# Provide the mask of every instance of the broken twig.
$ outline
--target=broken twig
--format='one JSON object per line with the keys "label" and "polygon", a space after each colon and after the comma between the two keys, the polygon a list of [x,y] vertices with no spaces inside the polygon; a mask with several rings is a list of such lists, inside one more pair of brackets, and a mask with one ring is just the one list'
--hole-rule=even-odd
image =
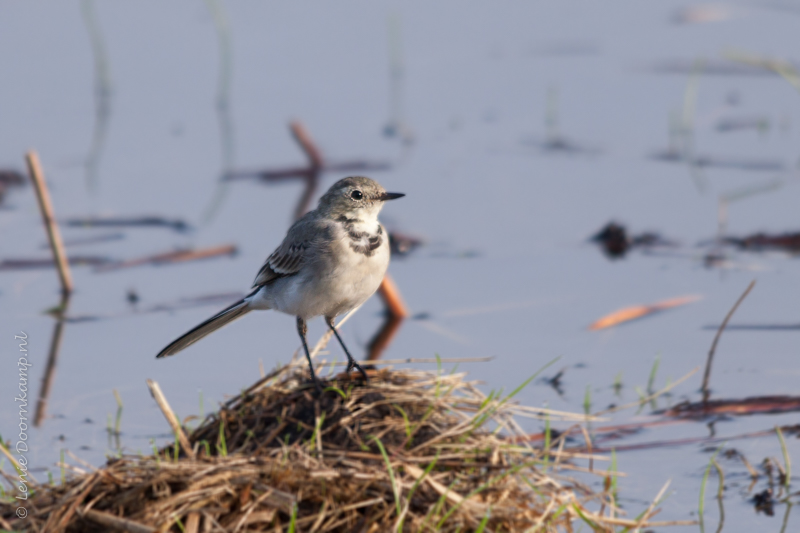
{"label": "broken twig", "polygon": [[30,177],[35,188],[38,202],[47,233],[54,259],[57,266],[63,294],[68,295],[73,291],[73,283],[66,255],[58,226],[56,222],[48,189],[44,177],[38,155],[35,151],[31,150],[25,155]]}
{"label": "broken twig", "polygon": [[237,254],[237,249],[235,245],[222,245],[194,250],[189,249],[178,250],[130,260],[115,262],[99,266],[95,270],[98,272],[104,272],[149,264],[157,265],[178,263],[228,255],[231,256]]}
{"label": "broken twig", "polygon": [[720,326],[715,336],[708,354],[701,390],[703,394],[704,401],[708,401],[709,393],[708,385],[714,355],[718,341],[728,322],[738,307],[755,285],[756,280],[753,280],[749,285],[730,310]]}
{"label": "broken twig", "polygon": [[186,435],[181,427],[177,418],[168,403],[157,382],[149,379],[146,382],[151,394],[161,410],[179,441],[181,446],[188,457],[194,460],[195,454]]}

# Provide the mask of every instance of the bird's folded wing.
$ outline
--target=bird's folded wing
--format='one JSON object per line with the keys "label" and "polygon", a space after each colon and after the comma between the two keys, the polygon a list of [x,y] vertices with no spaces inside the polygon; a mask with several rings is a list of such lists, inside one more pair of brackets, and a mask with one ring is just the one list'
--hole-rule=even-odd
{"label": "bird's folded wing", "polygon": [[279,278],[293,275],[300,271],[303,265],[307,249],[310,243],[307,241],[299,241],[292,239],[287,238],[267,259],[257,275],[254,281],[253,287],[261,286],[269,283]]}

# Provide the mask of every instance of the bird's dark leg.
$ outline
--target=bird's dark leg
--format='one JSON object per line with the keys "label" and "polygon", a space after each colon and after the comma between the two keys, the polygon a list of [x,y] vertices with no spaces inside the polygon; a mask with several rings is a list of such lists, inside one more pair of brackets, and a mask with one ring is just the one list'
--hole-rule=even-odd
{"label": "bird's dark leg", "polygon": [[365,382],[369,382],[367,376],[365,372],[362,368],[353,358],[346,347],[337,330],[334,325],[334,317],[325,317],[326,322],[335,335],[337,339],[344,351],[348,359],[348,363],[347,370],[348,373],[354,368],[358,369],[363,378]]}
{"label": "bird's dark leg", "polygon": [[321,386],[315,374],[306,339],[307,327],[305,320],[298,316],[297,319],[297,329],[302,341],[303,347],[307,358],[312,379],[318,392],[322,392]]}

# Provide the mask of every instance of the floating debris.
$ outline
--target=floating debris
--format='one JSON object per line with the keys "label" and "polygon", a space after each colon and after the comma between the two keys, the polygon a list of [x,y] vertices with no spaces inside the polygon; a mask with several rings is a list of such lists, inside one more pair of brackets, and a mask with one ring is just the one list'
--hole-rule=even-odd
{"label": "floating debris", "polygon": [[627,253],[631,245],[628,237],[626,228],[618,223],[610,222],[605,226],[596,234],[590,238],[590,240],[601,244],[606,255],[611,258],[617,258],[624,257]]}
{"label": "floating debris", "polygon": [[542,381],[552,388],[559,396],[563,396],[564,394],[563,384],[561,380],[568,367],[565,367],[560,370],[552,377],[543,377]]}
{"label": "floating debris", "polygon": [[[309,173],[309,167],[305,166],[303,167],[280,167],[271,169],[255,170],[242,170],[230,171],[223,176],[224,180],[258,179],[268,183],[305,178]],[[392,166],[387,162],[361,160],[353,161],[326,163],[322,170],[329,172],[354,173],[389,170]]]}
{"label": "floating debris", "polygon": [[[736,61],[724,59],[707,59],[703,62],[702,71],[703,75],[738,76],[774,76],[778,74],[772,70],[760,65],[752,64],[746,64]],[[693,59],[689,60],[679,59],[668,59],[656,63],[649,69],[657,73],[670,74],[689,75],[697,72],[697,60]]]}
{"label": "floating debris", "polygon": [[634,236],[629,236],[626,228],[624,225],[611,221],[596,234],[591,237],[589,240],[600,244],[605,254],[610,258],[614,259],[624,257],[632,248],[637,247],[648,248],[646,247],[675,246],[674,242],[662,238],[659,234],[650,232],[641,234]]}
{"label": "floating debris", "polygon": [[157,304],[143,308],[139,308],[140,296],[132,288],[126,295],[126,299],[131,308],[122,312],[116,312],[99,315],[68,315],[63,319],[67,322],[74,323],[141,315],[145,313],[167,312],[172,313],[183,309],[207,306],[224,306],[243,298],[246,294],[239,292],[232,292],[218,293],[182,298],[176,301]]}
{"label": "floating debris", "polygon": [[791,233],[774,234],[758,233],[743,237],[725,237],[722,239],[724,243],[736,246],[742,249],[751,251],[782,250],[791,253],[800,253],[800,232],[789,232]]}
{"label": "floating debris", "polygon": [[[654,420],[646,420],[639,422],[606,426],[593,427],[592,432],[594,436],[593,442],[598,443],[606,441],[622,439],[634,435],[640,434],[646,429],[668,425],[672,425],[686,423],[686,420],[667,419],[659,418]],[[526,435],[525,439],[530,442],[543,442],[546,438],[546,433],[543,432]],[[560,433],[568,437],[572,436],[579,437],[582,433],[581,427],[573,427]]]}
{"label": "floating debris", "polygon": [[25,176],[21,173],[15,170],[4,169],[0,169],[0,204],[2,204],[8,189],[15,187],[22,187],[26,182]]}
{"label": "floating debris", "polygon": [[753,116],[748,117],[724,117],[718,120],[716,126],[716,130],[723,133],[730,132],[752,129],[762,133],[768,131],[770,127],[770,121],[767,117]]}
{"label": "floating debris", "polygon": [[25,175],[16,170],[10,169],[0,169],[0,186],[21,186],[25,185],[26,181]]}
{"label": "floating debris", "polygon": [[648,305],[641,305],[624,308],[603,317],[590,325],[588,329],[592,331],[604,329],[645,317],[665,310],[695,302],[703,298],[699,295],[688,295],[674,298]]}
{"label": "floating debris", "polygon": [[580,144],[572,141],[564,137],[559,136],[557,137],[549,137],[542,139],[534,137],[527,138],[523,142],[524,144],[538,148],[542,153],[560,153],[568,155],[584,155],[589,156],[602,154],[602,150],[596,147]]}
{"label": "floating debris", "polygon": [[562,42],[555,42],[532,47],[529,53],[534,56],[549,57],[576,56],[597,55],[601,54],[601,47],[596,43],[589,41],[566,41]]}
{"label": "floating debris", "polygon": [[289,180],[301,180],[305,181],[305,187],[300,197],[294,213],[294,220],[300,219],[309,209],[313,195],[320,181],[322,173],[327,172],[354,173],[363,173],[373,171],[387,170],[391,167],[390,163],[359,160],[331,163],[324,159],[321,151],[313,140],[303,124],[298,121],[294,121],[289,124],[290,132],[307,158],[308,162],[306,166],[259,170],[229,171],[223,176],[223,180],[249,179],[256,178],[267,183],[271,183]]}
{"label": "floating debris", "polygon": [[237,254],[237,249],[235,245],[223,245],[213,247],[198,249],[183,249],[129,260],[113,262],[99,266],[96,270],[98,272],[105,272],[150,264],[158,266],[168,264],[173,264],[224,256],[233,256]]}
{"label": "floating debris", "polygon": [[392,255],[402,257],[410,254],[419,247],[423,245],[424,241],[420,238],[395,231],[388,231],[389,242]]}
{"label": "floating debris", "polygon": [[679,24],[699,24],[724,21],[732,18],[736,15],[736,11],[732,7],[722,4],[700,4],[679,9],[674,14],[672,18],[674,23]]}
{"label": "floating debris", "polygon": [[[647,442],[641,442],[633,444],[616,444],[612,446],[595,446],[591,449],[596,453],[608,453],[614,450],[617,452],[651,450],[661,448],[671,448],[690,445],[701,445],[712,446],[728,442],[734,440],[757,438],[763,437],[775,434],[775,428],[770,429],[721,437],[710,436],[690,437],[674,439],[665,439]],[[795,435],[800,434],[800,425],[793,426],[782,426],[781,429],[785,434]],[[571,451],[578,451],[574,449]]]}
{"label": "floating debris", "polygon": [[146,216],[142,217],[94,217],[72,218],[65,221],[66,225],[72,227],[90,228],[93,227],[159,227],[172,229],[179,232],[185,232],[190,230],[191,226],[183,220],[177,219],[168,219],[157,216]]}
{"label": "floating debris", "polygon": [[754,495],[751,501],[757,513],[762,512],[767,516],[774,516],[774,502],[772,489],[768,488]]}
{"label": "floating debris", "polygon": [[559,153],[569,155],[596,155],[602,152],[600,149],[575,143],[567,138],[560,132],[559,125],[559,120],[558,89],[555,87],[549,87],[547,94],[547,101],[545,115],[545,135],[543,139],[534,137],[522,140],[524,144],[537,147],[541,152],[548,153]]}
{"label": "floating debris", "polygon": [[750,159],[743,158],[700,155],[689,157],[678,151],[674,150],[664,150],[653,153],[649,157],[653,160],[670,163],[681,163],[700,168],[725,168],[754,171],[781,171],[786,167],[782,161],[775,159],[758,159],[754,158]]}
{"label": "floating debris", "polygon": [[136,307],[140,299],[138,292],[134,288],[130,288],[126,294],[126,299],[129,305],[133,307]]}
{"label": "floating debris", "polygon": [[[68,239],[64,239],[63,243],[65,247],[79,246],[93,244],[115,241],[125,239],[125,233],[113,233],[111,234],[99,235],[91,237]],[[49,248],[50,244],[43,244],[40,248]]]}
{"label": "floating debris", "polygon": [[[53,258],[23,258],[19,259],[10,259],[0,260],[0,271],[5,270],[22,270],[44,268],[53,268],[56,264]],[[70,266],[91,266],[98,267],[114,262],[107,257],[97,256],[72,256],[67,258]]]}
{"label": "floating debris", "polygon": [[172,312],[180,309],[197,307],[209,305],[226,305],[241,299],[246,294],[236,291],[230,292],[218,293],[182,298],[172,303],[164,304],[160,304],[147,308],[142,312]]}
{"label": "floating debris", "polygon": [[665,410],[654,413],[672,417],[693,418],[703,418],[722,415],[739,416],[759,414],[773,414],[800,411],[800,396],[777,395],[773,396],[752,397],[743,399],[723,400],[714,400],[694,402],[684,402]]}

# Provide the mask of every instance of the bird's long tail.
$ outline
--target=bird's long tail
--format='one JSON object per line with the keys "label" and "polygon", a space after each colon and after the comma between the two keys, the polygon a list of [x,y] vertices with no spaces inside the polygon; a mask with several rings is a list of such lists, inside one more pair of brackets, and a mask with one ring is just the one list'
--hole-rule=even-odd
{"label": "bird's long tail", "polygon": [[160,358],[176,354],[192,344],[203,338],[211,333],[246,314],[251,310],[246,299],[237,302],[200,324],[171,343],[160,352],[156,357]]}

